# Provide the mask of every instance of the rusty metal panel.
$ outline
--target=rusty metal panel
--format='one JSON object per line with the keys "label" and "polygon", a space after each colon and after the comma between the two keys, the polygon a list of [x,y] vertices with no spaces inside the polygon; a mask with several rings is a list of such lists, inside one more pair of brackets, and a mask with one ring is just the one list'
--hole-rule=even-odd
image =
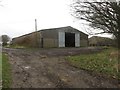
{"label": "rusty metal panel", "polygon": [[75,33],[75,47],[80,47],[80,33]]}
{"label": "rusty metal panel", "polygon": [[65,32],[59,32],[59,36],[58,34],[59,38],[58,36],[59,42],[59,47],[65,47]]}

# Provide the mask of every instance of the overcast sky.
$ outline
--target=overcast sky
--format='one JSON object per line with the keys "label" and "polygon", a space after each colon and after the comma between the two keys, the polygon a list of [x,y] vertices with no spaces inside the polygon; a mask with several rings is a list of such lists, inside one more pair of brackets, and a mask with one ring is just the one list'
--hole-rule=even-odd
{"label": "overcast sky", "polygon": [[[70,14],[70,4],[71,4],[73,0],[2,0],[2,2],[0,4],[4,6],[0,6],[0,35],[5,34],[9,35],[12,38],[19,36],[35,31],[35,19],[37,19],[37,22],[38,30],[52,28],[62,27],[67,26],[71,26],[80,30],[86,33],[86,29],[84,25],[79,23],[83,23],[82,22],[77,20],[73,17]],[[105,35],[103,36],[107,36],[109,35]]]}

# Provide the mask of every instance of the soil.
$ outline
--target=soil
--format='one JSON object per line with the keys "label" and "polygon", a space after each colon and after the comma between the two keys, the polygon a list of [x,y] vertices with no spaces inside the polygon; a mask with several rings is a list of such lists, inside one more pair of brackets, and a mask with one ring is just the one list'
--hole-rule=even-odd
{"label": "soil", "polygon": [[89,73],[88,71],[79,69],[72,66],[71,66],[65,58],[67,56],[82,54],[96,53],[102,50],[101,48],[73,48],[47,49],[39,49],[33,50],[21,49],[17,49],[3,48],[3,52],[7,53],[9,57],[9,63],[11,64],[12,72],[12,84],[11,88],[117,88],[117,80],[113,79],[109,79],[104,77],[97,76],[99,75]]}

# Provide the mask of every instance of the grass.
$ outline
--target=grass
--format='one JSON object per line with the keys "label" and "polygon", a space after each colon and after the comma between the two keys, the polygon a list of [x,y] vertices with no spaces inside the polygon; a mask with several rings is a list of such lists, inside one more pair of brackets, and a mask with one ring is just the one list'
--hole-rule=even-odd
{"label": "grass", "polygon": [[2,80],[2,55],[0,51],[0,80]]}
{"label": "grass", "polygon": [[17,45],[8,45],[4,47],[9,48],[18,48],[23,49],[28,47]]}
{"label": "grass", "polygon": [[0,51],[0,89],[2,89],[2,53]]}
{"label": "grass", "polygon": [[11,71],[10,64],[9,64],[7,55],[3,53],[2,56],[2,79],[3,83],[2,84],[3,86],[1,87],[5,88],[9,88],[11,85],[11,80],[12,82],[11,77]]}
{"label": "grass", "polygon": [[120,79],[120,73],[118,71],[118,50],[114,48],[110,48],[108,49],[103,51],[99,53],[90,54],[86,55],[72,56],[67,57],[67,59],[70,63],[70,64],[79,68],[87,70],[92,71],[99,73],[104,74],[111,77],[118,79]]}

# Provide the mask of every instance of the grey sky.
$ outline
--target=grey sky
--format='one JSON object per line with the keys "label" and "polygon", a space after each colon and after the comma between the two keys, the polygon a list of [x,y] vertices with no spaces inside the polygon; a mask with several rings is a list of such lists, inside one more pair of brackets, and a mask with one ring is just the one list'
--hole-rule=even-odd
{"label": "grey sky", "polygon": [[[86,29],[90,28],[88,26],[88,28],[83,25],[81,21],[76,20],[75,18],[70,15],[70,6],[69,8],[70,3],[74,0],[2,0],[2,3],[0,4],[4,5],[4,7],[0,7],[0,35],[5,34],[6,34],[13,38],[14,37],[16,37],[25,34],[35,31],[35,24],[34,20],[37,19],[38,30],[49,28],[54,28],[58,27],[71,26],[80,30],[86,33]],[[109,35],[105,35],[103,36],[107,36]]]}

